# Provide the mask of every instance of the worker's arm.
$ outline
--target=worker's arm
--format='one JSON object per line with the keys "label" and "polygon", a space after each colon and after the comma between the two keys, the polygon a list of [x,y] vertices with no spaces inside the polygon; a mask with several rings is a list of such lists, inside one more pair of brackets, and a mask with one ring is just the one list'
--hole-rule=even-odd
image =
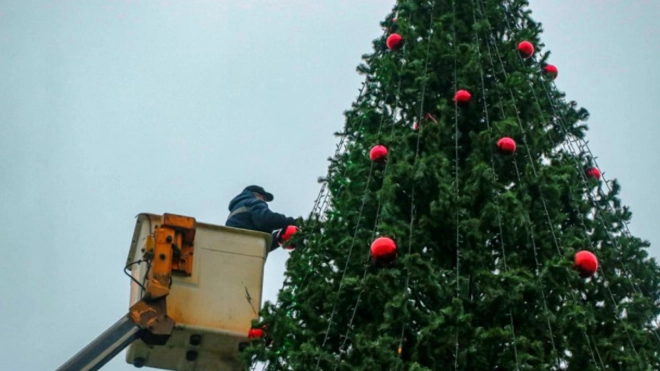
{"label": "worker's arm", "polygon": [[269,210],[265,202],[257,202],[252,207],[251,216],[255,225],[259,230],[270,233],[274,230],[284,228],[289,225],[295,225],[295,219]]}

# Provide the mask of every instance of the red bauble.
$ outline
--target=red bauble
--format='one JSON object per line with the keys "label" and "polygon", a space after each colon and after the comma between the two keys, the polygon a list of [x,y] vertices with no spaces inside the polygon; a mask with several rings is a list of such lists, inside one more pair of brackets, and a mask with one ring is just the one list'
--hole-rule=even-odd
{"label": "red bauble", "polygon": [[534,52],[534,47],[531,43],[527,41],[522,41],[524,42],[519,43],[518,48],[519,52],[523,58],[528,58],[532,56]]}
{"label": "red bauble", "polygon": [[386,262],[391,261],[395,259],[397,255],[397,250],[395,242],[391,238],[385,237],[379,237],[372,242],[370,250],[371,256],[375,261],[382,262]]}
{"label": "red bauble", "polygon": [[381,162],[385,160],[387,156],[388,152],[387,148],[385,146],[381,145],[376,145],[370,149],[370,159],[375,162]]}
{"label": "red bauble", "polygon": [[558,70],[556,66],[549,64],[543,68],[546,74],[553,78],[555,80],[558,75]]}
{"label": "red bauble", "polygon": [[261,329],[255,328],[253,328],[249,330],[248,334],[248,338],[250,339],[254,339],[263,338],[264,336],[264,331]]}
{"label": "red bauble", "polygon": [[[293,235],[297,233],[299,230],[297,227],[293,225],[289,225],[282,234],[281,236],[281,240],[280,244],[282,244],[287,241],[291,239]],[[286,250],[290,251],[295,250],[296,246],[294,245],[288,244],[290,245],[286,246]]]}
{"label": "red bauble", "polygon": [[394,51],[398,50],[403,46],[404,42],[404,40],[402,36],[396,33],[392,33],[394,34],[389,35],[386,41],[386,44],[389,49]]}
{"label": "red bauble", "polygon": [[596,168],[590,168],[586,170],[586,173],[588,177],[593,178],[597,180],[600,180],[601,176],[601,172]]}
{"label": "red bauble", "polygon": [[588,251],[579,251],[575,256],[575,261],[574,266],[578,271],[581,277],[585,278],[592,277],[598,268],[598,261],[596,256],[592,253]]}
{"label": "red bauble", "polygon": [[293,225],[290,225],[286,227],[286,229],[282,235],[281,239],[283,243],[284,242],[288,241],[294,234],[298,232],[298,228],[297,227]]}
{"label": "red bauble", "polygon": [[516,149],[516,145],[515,141],[511,138],[507,137],[503,137],[497,142],[497,146],[500,151],[505,154],[510,154],[514,153]]}
{"label": "red bauble", "polygon": [[469,103],[471,99],[471,94],[466,90],[460,90],[455,93],[454,100],[458,105],[465,105]]}

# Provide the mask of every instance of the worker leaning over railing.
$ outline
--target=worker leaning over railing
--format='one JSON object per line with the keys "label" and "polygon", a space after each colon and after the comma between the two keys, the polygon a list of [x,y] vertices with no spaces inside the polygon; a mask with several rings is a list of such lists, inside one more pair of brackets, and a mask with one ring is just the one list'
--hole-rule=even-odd
{"label": "worker leaning over railing", "polygon": [[254,185],[245,188],[240,194],[233,198],[229,204],[229,208],[230,214],[226,222],[226,226],[231,227],[271,233],[273,237],[273,241],[269,249],[270,252],[278,248],[289,226],[295,226],[296,219],[274,212],[270,210],[267,203],[273,200],[274,196],[262,187]]}

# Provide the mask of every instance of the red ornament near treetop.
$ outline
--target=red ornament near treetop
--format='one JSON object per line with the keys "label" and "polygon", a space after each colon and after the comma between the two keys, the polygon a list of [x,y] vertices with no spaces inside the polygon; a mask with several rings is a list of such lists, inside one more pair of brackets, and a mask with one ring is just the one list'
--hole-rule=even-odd
{"label": "red ornament near treetop", "polygon": [[391,238],[385,237],[379,237],[372,242],[370,249],[371,256],[375,261],[380,262],[388,262],[394,260],[397,256],[397,250],[395,242]]}
{"label": "red ornament near treetop", "polygon": [[370,159],[375,162],[381,162],[385,160],[388,154],[388,151],[386,147],[382,145],[376,145],[370,149]]}
{"label": "red ornament near treetop", "polygon": [[600,180],[601,176],[601,172],[597,168],[593,167],[595,168],[590,168],[586,170],[586,173],[588,177],[598,180]]}
{"label": "red ornament near treetop", "polygon": [[531,57],[534,53],[534,47],[531,43],[527,41],[524,41],[518,44],[518,50],[521,56],[526,59],[527,58]]}
{"label": "red ornament near treetop", "polygon": [[510,154],[514,153],[516,149],[516,145],[515,141],[511,138],[507,137],[504,137],[497,141],[497,146],[500,151],[501,152],[505,154]]}
{"label": "red ornament near treetop", "polygon": [[454,100],[460,107],[469,103],[471,99],[471,94],[466,90],[460,90],[455,93]]}
{"label": "red ornament near treetop", "polygon": [[396,33],[391,33],[393,34],[389,35],[386,41],[386,44],[389,49],[395,51],[399,50],[403,45],[404,44],[404,40],[402,36]]}
{"label": "red ornament near treetop", "polygon": [[578,252],[575,256],[574,268],[578,271],[581,277],[584,278],[592,277],[598,269],[598,260],[596,256],[592,253],[588,251],[583,250]]}
{"label": "red ornament near treetop", "polygon": [[557,78],[558,74],[558,70],[556,66],[549,64],[545,66],[544,66],[543,70],[548,76],[552,77],[553,80]]}

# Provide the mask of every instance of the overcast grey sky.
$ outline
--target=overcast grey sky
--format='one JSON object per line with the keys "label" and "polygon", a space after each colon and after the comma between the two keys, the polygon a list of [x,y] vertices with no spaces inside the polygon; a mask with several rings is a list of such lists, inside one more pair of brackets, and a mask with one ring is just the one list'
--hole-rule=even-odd
{"label": "overcast grey sky", "polygon": [[[3,266],[0,284],[0,353],[4,370],[53,370],[127,312],[129,281],[122,271],[138,212],[169,212],[192,216],[203,222],[224,224],[228,201],[247,184],[259,183],[276,195],[272,209],[295,216],[308,215],[319,188],[316,177],[324,175],[337,140],[332,134],[343,126],[343,113],[354,99],[361,81],[354,68],[381,32],[378,23],[392,7],[394,1],[338,0],[144,1],[0,0],[0,205],[0,231],[3,236]],[[544,42],[553,53],[550,61],[559,67],[558,87],[591,111],[589,142],[607,178],[618,178],[623,184],[622,200],[634,210],[631,231],[657,245],[660,235],[656,223],[660,160],[657,150],[660,92],[659,1],[643,0],[531,0],[534,18],[545,25]],[[277,251],[268,257],[264,298],[273,300],[280,285],[287,252]],[[131,370],[122,353],[104,369],[111,371]]]}

